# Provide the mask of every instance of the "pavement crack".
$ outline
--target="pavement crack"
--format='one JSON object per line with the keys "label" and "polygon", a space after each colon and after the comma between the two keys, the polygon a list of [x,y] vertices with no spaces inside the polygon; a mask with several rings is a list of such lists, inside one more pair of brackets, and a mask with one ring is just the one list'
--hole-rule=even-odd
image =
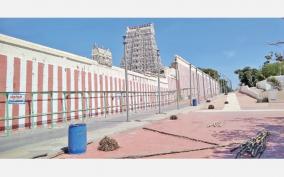
{"label": "pavement crack", "polygon": [[142,129],[158,133],[162,134],[176,137],[185,139],[194,141],[199,142],[200,142],[212,145],[218,145],[220,144],[210,142],[203,140],[192,138],[186,136],[173,134],[171,133],[169,133],[157,130],[144,127]]}
{"label": "pavement crack", "polygon": [[210,147],[194,149],[188,149],[177,151],[173,151],[158,153],[149,154],[141,155],[135,155],[120,157],[116,159],[133,159],[144,158],[156,156],[160,156],[172,154],[183,153],[191,152],[196,151],[206,150],[211,149],[215,149],[217,148],[230,146],[234,144],[238,144],[236,143],[229,143],[231,144],[224,145],[210,146]]}
{"label": "pavement crack", "polygon": [[32,159],[42,158],[43,157],[47,157],[48,155],[49,154],[45,153],[43,154],[42,154],[32,157]]}

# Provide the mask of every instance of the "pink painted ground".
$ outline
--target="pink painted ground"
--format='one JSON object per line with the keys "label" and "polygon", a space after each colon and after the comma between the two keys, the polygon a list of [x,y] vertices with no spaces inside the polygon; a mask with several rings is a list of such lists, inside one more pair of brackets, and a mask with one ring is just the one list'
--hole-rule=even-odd
{"label": "pink painted ground", "polygon": [[[262,158],[284,158],[284,133],[283,129],[284,123],[284,112],[238,112],[232,113],[228,112],[218,113],[201,113],[195,112],[184,115],[180,115],[184,118],[178,124],[178,121],[169,124],[165,122],[162,124],[157,124],[151,125],[151,128],[159,129],[168,132],[185,135],[195,138],[206,140],[212,142],[216,142],[220,144],[228,144],[232,142],[242,142],[251,137],[256,135],[258,131],[265,129],[270,131],[272,135],[269,141],[267,149]],[[232,146],[227,148],[219,148],[215,150],[208,150],[193,152],[176,154],[154,157],[157,158],[234,158],[235,154],[229,153]],[[208,122],[220,121],[223,122],[223,127],[207,128]]]}
{"label": "pink painted ground", "polygon": [[256,104],[257,100],[244,94],[238,92],[236,93],[241,109],[245,110],[252,109],[283,109],[284,107],[284,103],[257,103]]}
{"label": "pink painted ground", "polygon": [[[220,112],[208,112],[197,111],[178,115],[178,120],[170,120],[168,119],[157,121],[147,125],[146,127],[174,134],[176,134],[207,141],[222,145],[229,144],[233,142],[243,142],[255,135],[260,131],[264,129],[269,130],[272,134],[267,145],[267,149],[261,158],[284,158],[284,111],[258,111]],[[65,154],[58,157],[59,158],[117,158],[135,155],[144,155],[163,152],[184,150],[209,147],[213,145],[187,140],[141,129],[143,128],[138,128],[133,130],[112,135],[112,137],[116,139],[121,147],[117,150],[110,152],[102,152],[97,150],[98,145],[98,141],[88,146],[88,149],[86,153],[81,155],[73,155]],[[235,146],[206,150],[191,152],[149,157],[150,158],[234,158],[235,154],[229,151]],[[216,121],[220,121],[222,123],[222,127],[208,127],[208,125]],[[242,98],[248,100],[248,98]]]}

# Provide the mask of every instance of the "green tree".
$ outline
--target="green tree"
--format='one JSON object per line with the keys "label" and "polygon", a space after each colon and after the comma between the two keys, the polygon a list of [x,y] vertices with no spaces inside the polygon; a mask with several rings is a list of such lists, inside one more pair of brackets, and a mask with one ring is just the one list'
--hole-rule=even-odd
{"label": "green tree", "polygon": [[263,66],[261,70],[261,72],[265,78],[267,78],[271,76],[276,76],[281,74],[279,73],[284,74],[284,62],[279,62],[277,63],[272,63],[264,65]]}
{"label": "green tree", "polygon": [[255,87],[257,82],[265,79],[265,78],[261,72],[257,69],[253,68],[251,68],[247,66],[247,67],[242,68],[244,69],[239,69],[234,72],[234,73],[238,75],[241,85],[242,84],[248,85],[250,87]]}
{"label": "green tree", "polygon": [[210,68],[198,68],[201,70],[205,73],[207,74],[216,80],[217,80],[221,77],[220,76],[217,70]]}

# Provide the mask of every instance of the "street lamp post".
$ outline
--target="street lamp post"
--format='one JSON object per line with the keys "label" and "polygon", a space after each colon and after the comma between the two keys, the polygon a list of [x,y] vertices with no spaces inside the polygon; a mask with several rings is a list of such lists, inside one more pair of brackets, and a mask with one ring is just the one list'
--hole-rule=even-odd
{"label": "street lamp post", "polygon": [[125,78],[126,94],[126,117],[127,115],[126,119],[127,123],[129,120],[129,102],[128,87],[128,69],[126,57],[126,44],[127,44],[126,40],[126,36],[123,36],[124,53],[124,57],[125,71]]}
{"label": "street lamp post", "polygon": [[179,83],[179,76],[178,67],[178,63],[176,59],[175,58],[175,63],[176,77],[176,90],[177,88],[176,93],[177,99],[176,97],[177,101],[177,109],[179,109],[179,90],[180,92],[179,88],[180,90]]}
{"label": "street lamp post", "polygon": [[192,70],[191,72],[192,68],[192,64],[189,64],[189,71],[190,77],[189,78],[190,82],[189,80],[190,86],[190,104],[192,107]]}
{"label": "street lamp post", "polygon": [[212,84],[212,80],[210,76],[209,77],[209,81],[210,93],[212,99],[213,97]]}
{"label": "street lamp post", "polygon": [[227,81],[225,76],[223,74],[223,85],[225,94],[227,94]]}
{"label": "street lamp post", "polygon": [[197,90],[197,95],[198,103],[200,103],[200,99],[199,86],[199,80],[198,69],[196,66],[196,76]]}
{"label": "street lamp post", "polygon": [[158,67],[157,65],[158,69],[158,113],[161,114],[161,109],[160,96],[161,96],[160,93],[161,95],[160,90],[160,65],[159,58],[160,54],[158,49],[157,52],[157,59]]}
{"label": "street lamp post", "polygon": [[224,93],[225,92],[224,87],[224,79],[222,75],[220,81],[221,89],[221,93]]}
{"label": "street lamp post", "polygon": [[204,76],[204,72],[202,70],[202,76],[203,88],[203,92],[204,100],[207,100],[205,90]]}

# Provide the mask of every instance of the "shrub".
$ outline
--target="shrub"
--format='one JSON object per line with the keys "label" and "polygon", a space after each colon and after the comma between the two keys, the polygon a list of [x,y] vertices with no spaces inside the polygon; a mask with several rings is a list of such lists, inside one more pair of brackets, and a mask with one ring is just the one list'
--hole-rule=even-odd
{"label": "shrub", "polygon": [[105,151],[111,151],[115,150],[119,148],[119,146],[116,140],[107,136],[105,136],[99,143],[98,150]]}
{"label": "shrub", "polygon": [[265,78],[269,78],[271,76],[275,76],[280,74],[281,73],[280,70],[283,70],[284,64],[284,62],[278,63],[280,62],[275,62],[277,63],[272,63],[264,65],[261,70],[261,71]]}
{"label": "shrub", "polygon": [[170,118],[170,120],[177,120],[178,119],[176,115],[171,115]]}
{"label": "shrub", "polygon": [[214,109],[215,108],[214,105],[210,105],[209,104],[208,109]]}

